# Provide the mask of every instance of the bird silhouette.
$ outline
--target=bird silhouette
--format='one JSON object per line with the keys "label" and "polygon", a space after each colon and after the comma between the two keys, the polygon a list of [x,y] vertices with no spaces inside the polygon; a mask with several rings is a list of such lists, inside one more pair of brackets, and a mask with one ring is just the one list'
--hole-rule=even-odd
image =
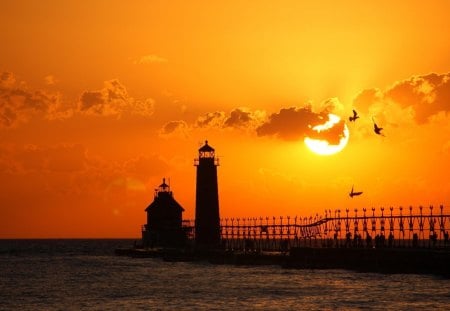
{"label": "bird silhouette", "polygon": [[349,195],[352,199],[354,196],[358,196],[362,194],[364,192],[354,192],[354,188],[352,184],[352,188],[350,193],[349,194]]}
{"label": "bird silhouette", "polygon": [[353,116],[351,116],[349,117],[349,121],[352,122],[357,121],[355,120],[359,118],[358,112],[353,109]]}
{"label": "bird silhouette", "polygon": [[375,123],[375,122],[373,118],[372,118],[374,125],[374,131],[377,135],[386,136],[380,132],[384,129],[380,127]]}

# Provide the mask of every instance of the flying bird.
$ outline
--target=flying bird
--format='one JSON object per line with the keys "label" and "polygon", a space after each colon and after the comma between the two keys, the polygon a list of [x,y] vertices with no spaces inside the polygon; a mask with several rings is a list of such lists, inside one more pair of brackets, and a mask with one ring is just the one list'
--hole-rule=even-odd
{"label": "flying bird", "polygon": [[374,131],[377,135],[386,136],[380,132],[384,129],[380,127],[378,127],[378,126],[375,122],[373,118],[372,118],[374,125]]}
{"label": "flying bird", "polygon": [[351,116],[349,117],[349,121],[352,122],[357,121],[355,120],[359,118],[358,112],[353,109],[353,116]]}
{"label": "flying bird", "polygon": [[364,192],[354,192],[354,188],[352,185],[351,193],[350,191],[349,195],[352,199],[354,196],[358,196],[362,194]]}

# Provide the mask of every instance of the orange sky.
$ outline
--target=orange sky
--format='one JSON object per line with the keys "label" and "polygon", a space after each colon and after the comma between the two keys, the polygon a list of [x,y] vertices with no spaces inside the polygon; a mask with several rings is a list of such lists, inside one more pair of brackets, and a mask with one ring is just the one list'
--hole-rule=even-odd
{"label": "orange sky", "polygon": [[[184,218],[193,218],[195,203],[195,169],[193,161],[201,142],[207,138],[220,157],[219,190],[221,216],[308,216],[327,209],[429,204],[450,206],[450,78],[449,1],[377,1],[369,4],[361,1],[228,1],[40,1],[4,0],[0,5],[0,238],[35,237],[138,237],[145,218],[144,208],[153,200],[153,189],[160,184],[163,177],[169,178],[176,199],[185,209]],[[343,151],[331,156],[320,156],[309,151],[302,142],[311,124],[321,114],[332,112],[347,120],[354,108],[362,116],[354,123],[347,122],[350,133],[349,143]],[[372,116],[384,129],[385,137],[375,135],[372,130]],[[348,193],[353,184],[364,195],[350,200]]]}

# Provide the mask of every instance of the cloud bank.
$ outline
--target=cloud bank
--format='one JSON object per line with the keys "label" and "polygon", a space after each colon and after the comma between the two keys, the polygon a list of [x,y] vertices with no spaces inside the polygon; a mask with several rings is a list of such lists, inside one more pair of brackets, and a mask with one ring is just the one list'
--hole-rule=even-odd
{"label": "cloud bank", "polygon": [[[415,76],[405,80],[397,82],[391,87],[384,91],[376,88],[364,90],[358,94],[354,100],[353,105],[363,113],[374,114],[384,114],[384,118],[394,123],[400,122],[402,118],[410,118],[418,124],[423,124],[429,121],[431,117],[442,112],[447,113],[450,111],[450,73],[442,74],[431,73],[427,75]],[[400,109],[399,113],[395,112]]]}

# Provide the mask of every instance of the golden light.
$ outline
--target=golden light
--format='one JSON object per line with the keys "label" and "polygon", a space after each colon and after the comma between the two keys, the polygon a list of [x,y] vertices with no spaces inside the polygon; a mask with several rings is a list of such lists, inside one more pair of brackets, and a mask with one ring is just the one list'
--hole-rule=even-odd
{"label": "golden light", "polygon": [[[348,128],[346,124],[345,124],[338,144],[331,144],[328,140],[324,139],[320,139],[305,137],[304,142],[307,147],[313,152],[320,155],[331,155],[339,152],[344,149],[348,142],[349,138],[349,132]],[[324,123],[311,128],[318,133],[328,130],[332,128],[341,121],[340,117],[333,114],[328,114],[328,120]]]}

